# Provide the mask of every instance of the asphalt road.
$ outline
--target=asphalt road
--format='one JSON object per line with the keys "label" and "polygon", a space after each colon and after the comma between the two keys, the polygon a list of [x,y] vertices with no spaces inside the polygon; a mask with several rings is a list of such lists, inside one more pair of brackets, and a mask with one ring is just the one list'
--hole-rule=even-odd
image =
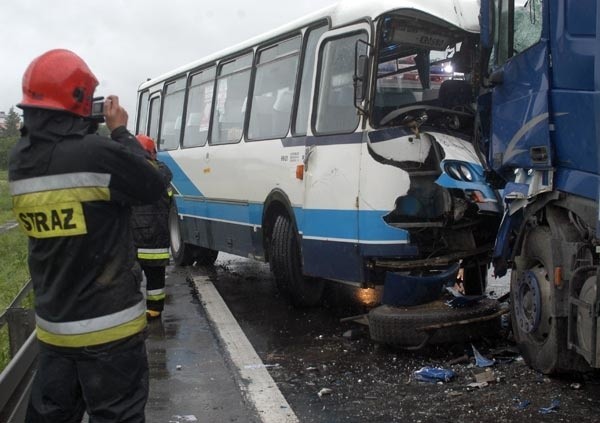
{"label": "asphalt road", "polygon": [[[561,378],[548,378],[527,367],[509,340],[494,333],[470,343],[433,346],[414,352],[391,348],[371,342],[366,326],[343,319],[366,312],[374,299],[342,285],[331,284],[322,307],[299,310],[288,305],[278,294],[267,265],[222,253],[213,268],[169,269],[168,296],[185,296],[193,308],[184,311],[179,305],[167,304],[167,308],[176,313],[183,312],[188,318],[174,317],[168,319],[171,338],[185,338],[192,332],[184,351],[168,346],[160,353],[167,371],[154,364],[153,375],[180,374],[172,368],[182,359],[173,360],[174,354],[194,360],[200,360],[202,345],[216,341],[212,364],[207,367],[199,365],[197,373],[189,377],[186,394],[191,402],[197,397],[195,389],[202,391],[201,399],[204,407],[226,412],[226,419],[201,419],[200,411],[188,414],[198,417],[198,421],[264,421],[249,399],[248,391],[231,360],[231,356],[214,323],[208,323],[202,303],[192,291],[193,282],[182,283],[185,273],[189,280],[210,280],[222,298],[262,362],[251,365],[266,369],[298,421],[307,423],[364,422],[595,422],[600,421],[600,378],[595,375],[572,375]],[[448,383],[428,383],[416,381],[414,372],[425,366],[440,367],[456,374]],[[234,399],[230,403],[218,402],[218,385],[204,384],[194,388],[194,379],[203,380],[212,370],[218,374],[232,373],[222,378],[226,391]],[[474,364],[473,346],[485,357],[496,361],[486,374]],[[506,290],[506,281],[493,281],[490,288],[500,295]],[[172,414],[168,404],[161,404],[165,415],[183,415],[185,406]],[[479,388],[471,384],[483,378],[490,380]],[[234,394],[231,381],[236,382],[241,395]]]}

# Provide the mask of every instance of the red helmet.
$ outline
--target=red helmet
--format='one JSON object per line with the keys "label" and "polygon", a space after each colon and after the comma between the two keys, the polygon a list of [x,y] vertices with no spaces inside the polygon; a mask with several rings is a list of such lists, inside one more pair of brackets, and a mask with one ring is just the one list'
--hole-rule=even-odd
{"label": "red helmet", "polygon": [[23,75],[22,84],[23,100],[17,105],[21,108],[30,107],[65,111],[85,117],[90,115],[93,96],[94,91],[98,84],[97,79],[82,59],[70,50],[56,49],[47,52],[33,60]]}
{"label": "red helmet", "polygon": [[138,141],[144,149],[150,153],[151,154],[156,154],[156,148],[155,143],[152,138],[148,137],[147,135],[141,134],[137,134],[136,137]]}

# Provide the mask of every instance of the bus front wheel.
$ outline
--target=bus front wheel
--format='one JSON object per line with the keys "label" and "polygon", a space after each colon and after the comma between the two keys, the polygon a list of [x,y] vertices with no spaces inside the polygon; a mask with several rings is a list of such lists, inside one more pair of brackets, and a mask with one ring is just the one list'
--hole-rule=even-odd
{"label": "bus front wheel", "polygon": [[271,243],[270,265],[279,290],[293,305],[301,307],[308,307],[317,305],[321,300],[325,283],[321,279],[304,276],[302,272],[302,266],[298,238],[289,217],[284,215],[279,215],[276,219],[273,228]]}

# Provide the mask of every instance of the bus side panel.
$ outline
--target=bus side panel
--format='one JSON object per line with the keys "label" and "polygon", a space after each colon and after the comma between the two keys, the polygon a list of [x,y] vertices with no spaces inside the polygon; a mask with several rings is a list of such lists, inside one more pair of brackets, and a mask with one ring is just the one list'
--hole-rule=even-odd
{"label": "bus side panel", "polygon": [[363,266],[358,247],[358,211],[356,205],[358,194],[358,181],[361,147],[361,133],[320,137],[310,137],[307,141],[307,150],[306,169],[304,179],[305,186],[303,219],[300,225],[303,236],[303,247],[304,273],[313,276],[360,282],[364,280]]}

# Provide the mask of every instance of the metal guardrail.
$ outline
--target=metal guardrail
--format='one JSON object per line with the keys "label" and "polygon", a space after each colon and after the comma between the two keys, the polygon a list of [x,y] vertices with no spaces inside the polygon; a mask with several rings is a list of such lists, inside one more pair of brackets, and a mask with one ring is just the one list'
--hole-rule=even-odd
{"label": "metal guardrail", "polygon": [[37,362],[38,348],[34,332],[35,322],[33,310],[24,308],[20,305],[32,289],[31,279],[21,290],[17,296],[9,306],[0,316],[0,329],[7,324],[9,337],[9,347],[11,359],[7,366],[0,374],[0,421],[12,423],[24,422],[26,409]]}

